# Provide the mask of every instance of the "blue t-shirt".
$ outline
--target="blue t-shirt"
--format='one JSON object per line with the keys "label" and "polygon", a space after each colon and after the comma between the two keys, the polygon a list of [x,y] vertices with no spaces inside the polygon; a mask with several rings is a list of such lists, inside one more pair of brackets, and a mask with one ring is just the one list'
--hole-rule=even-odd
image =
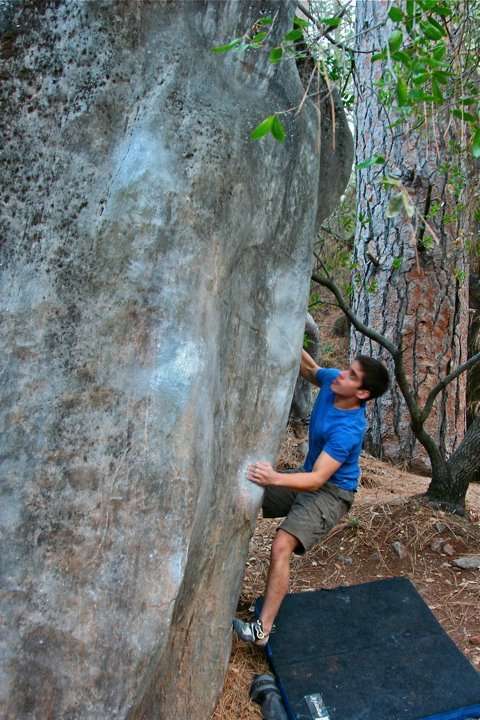
{"label": "blue t-shirt", "polygon": [[321,387],[312,411],[309,429],[309,449],[304,465],[304,470],[311,473],[314,464],[323,450],[343,465],[330,477],[329,481],[346,490],[356,491],[360,475],[359,458],[361,452],[365,430],[367,425],[364,404],[358,408],[349,410],[340,409],[335,407],[334,402],[336,397],[331,388],[332,381],[341,373],[339,369],[321,368],[316,372],[316,379]]}

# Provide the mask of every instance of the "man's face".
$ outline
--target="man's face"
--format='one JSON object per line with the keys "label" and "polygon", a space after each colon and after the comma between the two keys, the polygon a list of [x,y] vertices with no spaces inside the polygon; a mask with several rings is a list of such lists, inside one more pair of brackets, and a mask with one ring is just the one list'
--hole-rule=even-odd
{"label": "man's face", "polygon": [[338,396],[346,398],[355,398],[359,400],[367,400],[369,396],[369,391],[367,390],[361,389],[363,380],[363,371],[359,362],[355,360],[350,367],[346,370],[341,371],[340,375],[334,380],[331,386],[332,391]]}

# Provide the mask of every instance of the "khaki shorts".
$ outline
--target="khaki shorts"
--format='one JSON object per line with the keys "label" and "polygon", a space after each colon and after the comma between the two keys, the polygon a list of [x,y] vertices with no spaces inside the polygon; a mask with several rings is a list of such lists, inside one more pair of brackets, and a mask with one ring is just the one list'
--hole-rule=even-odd
{"label": "khaki shorts", "polygon": [[[295,550],[295,554],[302,554],[321,541],[349,510],[355,497],[355,493],[344,490],[331,483],[327,483],[315,492],[297,492],[287,488],[271,486],[266,487],[262,507],[263,517],[267,518],[286,517],[278,529],[282,529],[297,538],[301,545]],[[305,472],[302,470],[296,470],[290,472]]]}

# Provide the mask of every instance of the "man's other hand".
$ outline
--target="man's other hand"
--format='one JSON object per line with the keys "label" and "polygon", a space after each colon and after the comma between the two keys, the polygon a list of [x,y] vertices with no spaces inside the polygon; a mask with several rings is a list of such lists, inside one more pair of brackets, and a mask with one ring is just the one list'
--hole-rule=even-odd
{"label": "man's other hand", "polygon": [[320,368],[310,355],[306,351],[302,349],[301,355],[300,370],[300,375],[305,379],[315,385],[319,387],[319,383],[316,378],[316,373]]}

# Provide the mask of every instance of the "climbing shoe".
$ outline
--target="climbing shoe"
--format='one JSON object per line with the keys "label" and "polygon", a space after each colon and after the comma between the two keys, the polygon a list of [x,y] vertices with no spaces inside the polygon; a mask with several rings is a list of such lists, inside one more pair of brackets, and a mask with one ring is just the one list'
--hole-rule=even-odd
{"label": "climbing shoe", "polygon": [[241,640],[264,648],[268,642],[269,636],[263,629],[262,621],[260,619],[250,622],[245,621],[235,618],[233,621],[233,630]]}

